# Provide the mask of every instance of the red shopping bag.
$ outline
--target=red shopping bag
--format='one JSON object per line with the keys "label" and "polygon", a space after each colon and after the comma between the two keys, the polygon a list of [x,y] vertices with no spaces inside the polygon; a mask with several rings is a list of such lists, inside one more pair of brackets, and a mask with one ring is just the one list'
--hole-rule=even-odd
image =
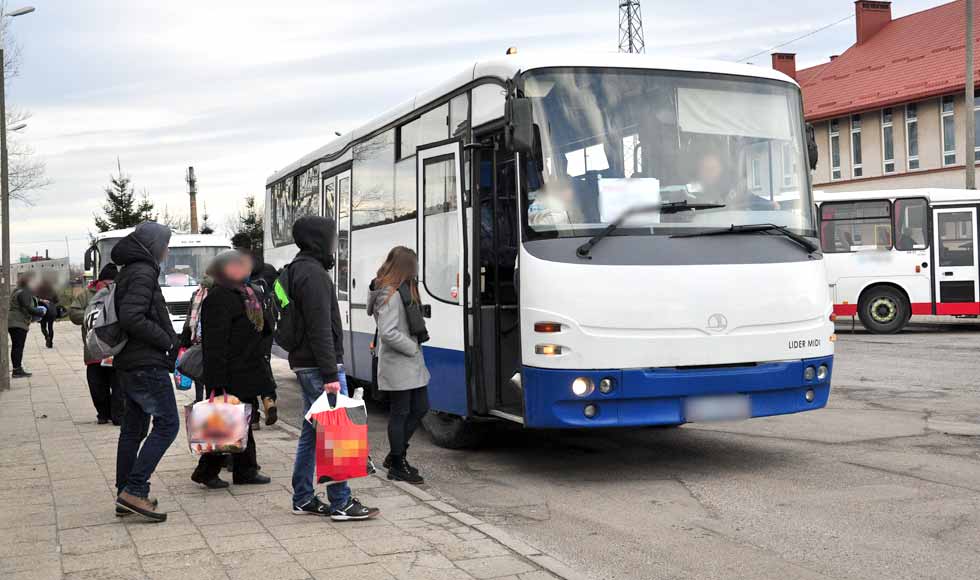
{"label": "red shopping bag", "polygon": [[314,403],[305,418],[316,427],[316,482],[321,483],[333,483],[367,476],[371,473],[369,453],[367,414],[363,400],[356,400],[340,394],[336,395],[336,406],[331,406],[325,392]]}

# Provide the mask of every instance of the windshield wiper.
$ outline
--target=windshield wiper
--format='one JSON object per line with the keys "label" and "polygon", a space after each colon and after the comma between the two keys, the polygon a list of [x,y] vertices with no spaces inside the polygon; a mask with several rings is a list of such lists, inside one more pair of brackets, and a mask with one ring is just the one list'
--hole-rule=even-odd
{"label": "windshield wiper", "polygon": [[619,228],[628,218],[638,214],[656,212],[663,214],[672,214],[687,211],[706,209],[724,208],[725,204],[703,203],[692,203],[684,201],[661,203],[634,207],[627,210],[600,232],[576,249],[577,256],[584,259],[591,259],[590,251],[596,244]]}
{"label": "windshield wiper", "polygon": [[676,234],[670,237],[675,238],[695,237],[747,233],[772,232],[778,232],[802,247],[809,253],[813,253],[820,249],[818,245],[806,237],[796,233],[783,226],[769,223],[770,224],[758,224],[732,225],[728,228],[694,233]]}

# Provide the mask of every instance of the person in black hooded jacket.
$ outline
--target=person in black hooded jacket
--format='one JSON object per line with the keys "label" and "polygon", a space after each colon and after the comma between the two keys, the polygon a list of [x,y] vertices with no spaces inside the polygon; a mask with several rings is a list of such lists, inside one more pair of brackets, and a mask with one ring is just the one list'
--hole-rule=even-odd
{"label": "person in black hooded jacket", "polygon": [[[168,227],[154,222],[145,222],[116,244],[111,253],[112,262],[122,267],[115,280],[115,302],[119,325],[128,339],[122,351],[113,358],[117,379],[126,396],[126,409],[120,433],[117,451],[116,482],[118,493],[116,501],[117,509],[138,514],[152,521],[166,521],[167,513],[157,512],[157,502],[149,498],[149,479],[165,453],[177,436],[179,424],[176,402],[170,374],[174,368],[178,339],[173,329],[159,283],[160,265],[166,258],[171,232]],[[152,431],[143,439],[151,417],[153,422]]]}
{"label": "person in black hooded jacket", "polygon": [[[335,222],[327,217],[305,216],[295,221],[292,231],[294,240],[300,251],[289,266],[289,296],[296,306],[303,322],[303,334],[299,347],[289,352],[289,363],[300,383],[304,405],[303,412],[304,416],[323,392],[330,394],[347,393],[346,378],[343,367],[343,330],[336,290],[328,271],[333,267],[336,236]],[[328,506],[314,494],[313,484],[315,460],[316,431],[308,421],[302,421],[302,429],[298,443],[292,479],[293,495],[293,513],[299,515],[329,516],[334,521],[367,520],[380,514],[379,509],[366,507],[353,497],[346,482],[327,485]]]}

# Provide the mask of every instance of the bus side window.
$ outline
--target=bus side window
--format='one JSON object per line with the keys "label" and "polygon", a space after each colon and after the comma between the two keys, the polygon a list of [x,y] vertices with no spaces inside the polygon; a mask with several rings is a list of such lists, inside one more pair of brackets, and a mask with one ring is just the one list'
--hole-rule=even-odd
{"label": "bus side window", "polygon": [[895,201],[896,227],[896,249],[903,251],[921,250],[928,248],[927,219],[927,204],[925,199],[901,199]]}

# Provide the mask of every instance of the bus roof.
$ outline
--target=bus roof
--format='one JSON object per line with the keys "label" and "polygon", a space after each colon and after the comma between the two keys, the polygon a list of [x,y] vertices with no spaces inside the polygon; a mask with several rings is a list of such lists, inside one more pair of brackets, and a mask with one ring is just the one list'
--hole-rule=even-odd
{"label": "bus roof", "polygon": [[547,54],[538,53],[510,55],[504,58],[477,62],[463,71],[432,89],[421,93],[391,109],[364,125],[330,141],[324,146],[306,155],[272,174],[267,180],[267,186],[284,176],[309,165],[322,158],[339,154],[353,143],[382,127],[398,120],[453,91],[478,79],[489,78],[506,81],[523,71],[554,67],[591,67],[624,68],[712,73],[776,80],[796,84],[792,78],[773,69],[718,60],[671,58],[637,54],[609,53],[584,53],[564,52]]}
{"label": "bus roof", "polygon": [[[231,247],[231,241],[226,237],[221,235],[211,234],[193,234],[178,232],[173,232],[169,245],[170,248],[193,247]],[[127,228],[125,229],[108,231],[99,233],[95,235],[95,241],[121,238],[133,232],[136,228]]]}
{"label": "bus roof", "polygon": [[818,203],[829,202],[891,199],[914,198],[924,198],[933,204],[976,202],[980,201],[980,195],[976,190],[958,189],[928,188],[917,188],[915,189],[903,189],[833,192],[814,190],[814,201]]}

